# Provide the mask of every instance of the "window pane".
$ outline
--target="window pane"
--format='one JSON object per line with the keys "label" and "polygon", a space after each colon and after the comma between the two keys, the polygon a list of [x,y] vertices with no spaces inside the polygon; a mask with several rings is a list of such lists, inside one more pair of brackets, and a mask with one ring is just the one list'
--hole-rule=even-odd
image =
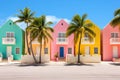
{"label": "window pane", "polygon": [[97,54],[98,54],[98,48],[94,48],[94,53]]}
{"label": "window pane", "polygon": [[61,37],[61,33],[58,33],[58,37]]}
{"label": "window pane", "polygon": [[48,54],[48,48],[45,48],[44,50],[44,54]]}
{"label": "window pane", "polygon": [[72,54],[72,48],[68,48],[68,54]]}
{"label": "window pane", "polygon": [[88,33],[84,33],[86,34],[83,36],[88,37]]}
{"label": "window pane", "polygon": [[6,36],[9,37],[10,37],[10,33],[6,33]]}
{"label": "window pane", "polygon": [[20,49],[18,48],[16,48],[16,54],[20,54]]}
{"label": "window pane", "polygon": [[11,37],[14,37],[14,33],[11,33]]}
{"label": "window pane", "polygon": [[115,38],[118,38],[118,33],[115,33]]}

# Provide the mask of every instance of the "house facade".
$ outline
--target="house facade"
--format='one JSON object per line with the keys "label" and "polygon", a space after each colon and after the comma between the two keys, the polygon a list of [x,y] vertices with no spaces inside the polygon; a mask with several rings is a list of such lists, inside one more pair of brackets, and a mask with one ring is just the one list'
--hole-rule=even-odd
{"label": "house facade", "polygon": [[66,31],[69,25],[66,21],[62,20],[61,20],[52,28],[54,29],[54,33],[52,34],[53,40],[51,43],[51,60],[55,60],[55,55],[58,55],[58,59],[61,60],[66,60],[67,54],[73,54],[74,56],[74,35],[73,34],[71,35],[72,36],[66,37]]}
{"label": "house facade", "polygon": [[[43,40],[42,45],[42,49],[41,54],[42,56],[40,57],[45,58],[43,57],[47,58],[47,61],[50,61],[50,48],[51,50],[50,45],[51,40],[47,40],[49,41],[45,44]],[[35,55],[38,56],[40,55],[40,43],[38,42],[38,38],[36,38],[36,39],[32,41],[32,48]]]}
{"label": "house facade", "polygon": [[23,53],[24,55],[24,31],[17,25],[11,20],[8,20],[5,24],[1,26],[0,31],[0,53],[2,53],[3,58],[6,58],[4,59],[9,58],[7,57],[13,55],[13,59],[16,60],[20,60],[22,55]]}
{"label": "house facade", "polygon": [[[91,29],[91,30],[95,32],[96,36],[95,37],[91,37],[87,32],[83,32],[85,33],[82,35],[80,50],[81,54],[80,58],[81,62],[100,62],[101,60],[101,37],[100,28],[92,22],[89,20],[87,20],[86,23],[90,23],[89,22],[93,23],[93,26],[89,28]],[[76,43],[75,46],[75,53],[78,54],[78,44],[80,43]]]}
{"label": "house facade", "polygon": [[105,61],[111,61],[115,58],[120,58],[120,32],[119,27],[117,27],[113,28],[109,23],[102,31],[102,60]]}

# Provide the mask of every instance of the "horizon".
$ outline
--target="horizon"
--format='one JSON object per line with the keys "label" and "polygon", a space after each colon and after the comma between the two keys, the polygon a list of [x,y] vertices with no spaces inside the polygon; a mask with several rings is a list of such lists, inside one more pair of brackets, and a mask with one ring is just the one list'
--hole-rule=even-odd
{"label": "horizon", "polygon": [[[31,10],[32,11],[36,13],[35,16],[38,17],[44,14],[45,16],[46,14],[47,21],[52,21],[54,23],[53,27],[59,20],[63,19],[69,23],[71,23],[70,22],[75,14],[79,14],[81,17],[85,12],[88,16],[87,19],[91,20],[93,23],[99,27],[100,27],[101,31],[114,17],[114,11],[120,7],[119,2],[120,4],[120,0],[115,0],[117,1],[111,0],[98,0],[100,1],[93,0],[89,1],[85,0],[84,1],[82,0],[76,1],[70,0],[72,1],[62,0],[58,1],[54,0],[36,1],[33,0],[29,1],[30,0],[21,1],[11,0],[13,1],[5,0],[0,2],[3,3],[0,5],[1,9],[0,18],[0,26],[1,26],[9,19],[13,20],[14,22],[17,19],[16,14],[19,14],[19,10],[23,10],[26,7],[30,8]],[[25,29],[25,24],[23,23],[18,23],[19,26],[23,29]]]}

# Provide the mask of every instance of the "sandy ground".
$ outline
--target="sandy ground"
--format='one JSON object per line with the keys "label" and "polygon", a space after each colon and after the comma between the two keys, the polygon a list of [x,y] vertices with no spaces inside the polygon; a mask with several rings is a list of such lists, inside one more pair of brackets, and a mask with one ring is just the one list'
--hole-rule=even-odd
{"label": "sandy ground", "polygon": [[96,63],[81,65],[67,65],[63,62],[57,62],[59,63],[54,62],[50,62],[50,63],[43,65],[36,66],[30,65],[22,65],[18,63],[0,63],[0,80],[120,80],[120,63],[110,63],[108,62]]}

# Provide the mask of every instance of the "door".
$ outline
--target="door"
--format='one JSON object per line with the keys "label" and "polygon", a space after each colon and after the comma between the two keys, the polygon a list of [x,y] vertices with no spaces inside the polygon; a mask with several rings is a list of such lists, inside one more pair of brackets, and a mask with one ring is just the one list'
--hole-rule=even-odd
{"label": "door", "polygon": [[117,46],[113,46],[113,58],[118,58],[118,47]]}
{"label": "door", "polygon": [[60,58],[63,58],[64,56],[64,47],[60,47]]}
{"label": "door", "polygon": [[7,46],[7,52],[6,50],[7,54],[7,57],[11,55],[12,55],[12,47],[11,46]]}
{"label": "door", "polygon": [[85,48],[85,54],[88,55],[89,55],[90,49],[89,45],[88,47],[87,45]]}
{"label": "door", "polygon": [[37,47],[36,50],[36,55],[39,56],[40,51],[40,47]]}

